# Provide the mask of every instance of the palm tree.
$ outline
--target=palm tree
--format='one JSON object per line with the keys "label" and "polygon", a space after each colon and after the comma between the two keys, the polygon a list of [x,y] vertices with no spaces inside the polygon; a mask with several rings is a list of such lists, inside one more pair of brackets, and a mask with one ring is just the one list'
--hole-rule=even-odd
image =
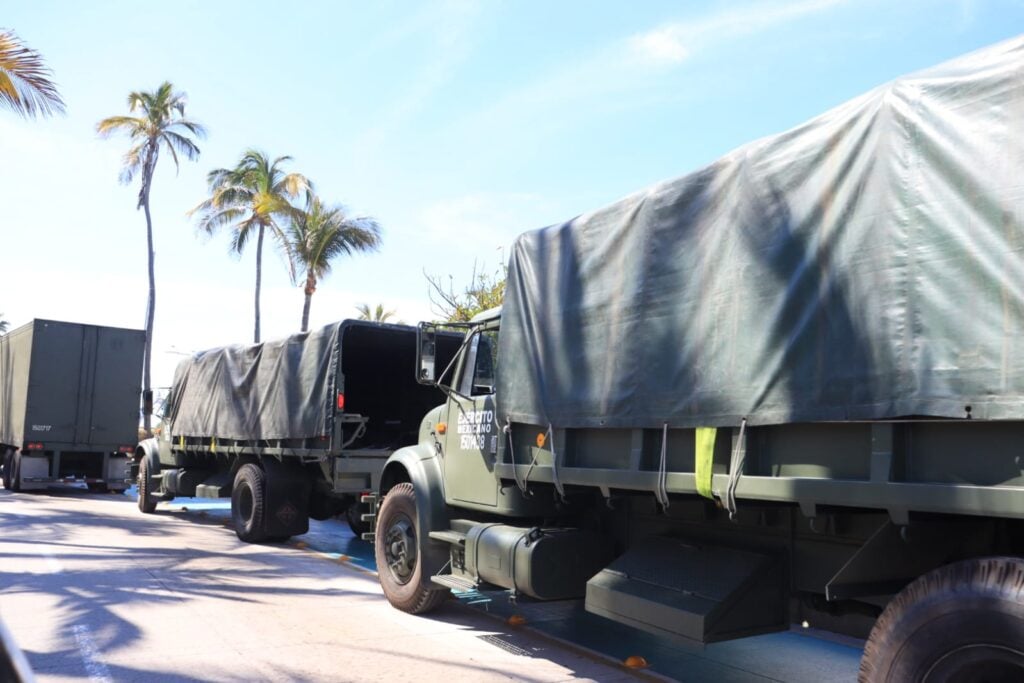
{"label": "palm tree", "polygon": [[319,198],[309,192],[305,209],[293,217],[289,224],[289,250],[298,266],[305,270],[306,276],[304,288],[305,297],[300,330],[306,331],[308,327],[311,298],[316,289],[317,283],[331,271],[331,260],[341,255],[376,250],[382,241],[380,227],[374,219],[367,217],[349,217],[341,206],[326,207]]}
{"label": "palm tree", "polygon": [[0,102],[25,117],[47,116],[64,112],[64,103],[58,92],[54,83],[50,80],[52,72],[45,64],[39,53],[25,46],[13,31],[6,29],[0,29]]}
{"label": "palm tree", "polygon": [[292,159],[288,156],[277,157],[272,162],[263,151],[251,149],[246,151],[239,163],[232,169],[220,168],[209,172],[208,179],[210,196],[189,213],[199,215],[199,229],[209,235],[223,227],[230,226],[232,233],[231,250],[240,256],[251,237],[256,234],[256,269],[254,343],[260,342],[260,300],[262,269],[262,255],[265,233],[268,229],[284,252],[290,275],[294,282],[294,265],[288,251],[288,239],[276,219],[291,218],[300,211],[289,203],[303,191],[311,191],[312,186],[302,173],[285,173],[281,166]]}
{"label": "palm tree", "polygon": [[378,303],[375,309],[371,309],[369,305],[364,303],[356,306],[360,314],[359,319],[377,322],[386,322],[396,314],[396,310],[386,310],[383,304]]}
{"label": "palm tree", "polygon": [[161,148],[166,148],[178,169],[180,154],[190,161],[199,158],[200,151],[193,138],[205,138],[205,130],[203,126],[185,116],[185,93],[175,91],[171,83],[165,81],[154,92],[132,91],[127,98],[129,112],[136,115],[107,117],[98,123],[96,129],[101,137],[106,138],[115,133],[125,133],[132,144],[124,157],[120,179],[122,183],[129,184],[137,173],[142,178],[136,207],[144,209],[147,233],[149,291],[146,318],[143,378],[144,430],[150,432],[152,408],[151,365],[153,325],[155,312],[155,280],[153,234],[150,206],[150,194],[153,177]]}

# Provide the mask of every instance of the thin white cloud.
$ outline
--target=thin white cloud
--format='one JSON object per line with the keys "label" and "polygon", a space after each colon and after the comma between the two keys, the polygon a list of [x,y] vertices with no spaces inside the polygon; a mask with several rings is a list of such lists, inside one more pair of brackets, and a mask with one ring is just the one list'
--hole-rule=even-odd
{"label": "thin white cloud", "polygon": [[848,0],[804,0],[797,2],[751,4],[707,15],[693,20],[670,22],[630,37],[627,41],[627,50],[636,61],[654,65],[673,65],[681,63],[698,51],[715,44],[763,31],[809,15],[816,14],[843,3]]}
{"label": "thin white cloud", "polygon": [[[851,0],[801,0],[796,2],[755,2],[686,20],[668,22],[622,39],[606,47],[545,71],[542,76],[506,91],[503,96],[484,107],[453,121],[449,128],[451,134],[460,138],[470,136],[493,142],[493,130],[522,131],[519,136],[528,135],[535,145],[538,137],[554,134],[577,119],[576,111],[647,106],[662,99],[680,97],[678,89],[657,87],[664,72],[704,53],[758,33],[766,32],[845,4]],[[505,144],[521,144],[522,137],[509,136]],[[644,92],[655,94],[655,99],[641,96]]]}
{"label": "thin white cloud", "polygon": [[543,198],[535,194],[510,192],[506,193],[474,193],[432,203],[421,210],[418,221],[432,241],[439,244],[452,245],[463,254],[496,262],[501,260],[500,251],[508,248],[516,237],[526,230],[542,227],[535,223],[524,224],[525,215],[538,215],[546,206]]}
{"label": "thin white cloud", "polygon": [[449,0],[439,7],[431,7],[429,13],[429,25],[423,25],[422,18],[416,22],[416,33],[426,33],[431,37],[429,55],[411,78],[409,87],[398,100],[390,104],[373,126],[361,134],[356,143],[357,158],[371,158],[375,148],[388,138],[391,133],[416,116],[430,100],[436,92],[452,79],[460,64],[467,60],[471,52],[474,21],[479,11],[479,6],[464,0]]}

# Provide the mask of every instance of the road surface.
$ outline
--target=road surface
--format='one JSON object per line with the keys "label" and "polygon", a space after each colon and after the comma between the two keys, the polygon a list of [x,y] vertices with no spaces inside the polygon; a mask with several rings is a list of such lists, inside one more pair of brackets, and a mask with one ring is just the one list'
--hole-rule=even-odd
{"label": "road surface", "polygon": [[372,573],[297,543],[289,545],[247,545],[224,527],[223,515],[162,504],[158,515],[142,516],[129,496],[91,494],[68,487],[41,494],[0,492],[0,615],[29,659],[39,681],[337,681],[490,681],[637,680],[633,673],[453,601],[428,618],[409,616],[388,606]]}

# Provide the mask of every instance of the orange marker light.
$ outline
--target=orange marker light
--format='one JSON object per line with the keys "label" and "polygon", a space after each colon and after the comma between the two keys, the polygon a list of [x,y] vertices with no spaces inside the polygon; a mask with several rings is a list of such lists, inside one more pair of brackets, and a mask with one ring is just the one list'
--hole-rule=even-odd
{"label": "orange marker light", "polygon": [[511,626],[520,626],[526,624],[526,618],[522,615],[514,614],[509,616],[507,620],[507,624]]}
{"label": "orange marker light", "polygon": [[442,435],[446,434],[447,428],[447,424],[443,422],[438,422],[435,429],[438,434]]}
{"label": "orange marker light", "polygon": [[546,433],[542,433],[537,434],[536,440],[536,444],[538,448],[544,448],[547,438]]}
{"label": "orange marker light", "polygon": [[636,655],[627,657],[623,664],[628,668],[639,669],[648,668],[649,664],[644,657]]}

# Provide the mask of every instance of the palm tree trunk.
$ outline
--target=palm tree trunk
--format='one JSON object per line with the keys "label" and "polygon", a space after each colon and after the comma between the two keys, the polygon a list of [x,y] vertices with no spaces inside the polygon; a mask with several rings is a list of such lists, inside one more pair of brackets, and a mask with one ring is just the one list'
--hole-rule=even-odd
{"label": "palm tree trunk", "polygon": [[260,343],[260,302],[261,282],[262,260],[262,251],[264,239],[264,227],[261,223],[258,230],[258,237],[256,253],[256,273],[255,296],[255,315],[254,338],[254,343]]}
{"label": "palm tree trunk", "polygon": [[301,325],[301,331],[305,333],[308,329],[309,315],[311,304],[311,299],[316,287],[316,281],[312,273],[307,273],[307,281],[304,291],[305,297]]}
{"label": "palm tree trunk", "polygon": [[143,205],[147,227],[148,269],[148,277],[149,285],[145,332],[144,360],[143,371],[143,427],[147,436],[151,436],[153,401],[153,394],[151,384],[151,367],[152,343],[155,313],[155,256],[153,240],[153,232],[149,200],[151,177],[143,178],[144,187],[143,192]]}

